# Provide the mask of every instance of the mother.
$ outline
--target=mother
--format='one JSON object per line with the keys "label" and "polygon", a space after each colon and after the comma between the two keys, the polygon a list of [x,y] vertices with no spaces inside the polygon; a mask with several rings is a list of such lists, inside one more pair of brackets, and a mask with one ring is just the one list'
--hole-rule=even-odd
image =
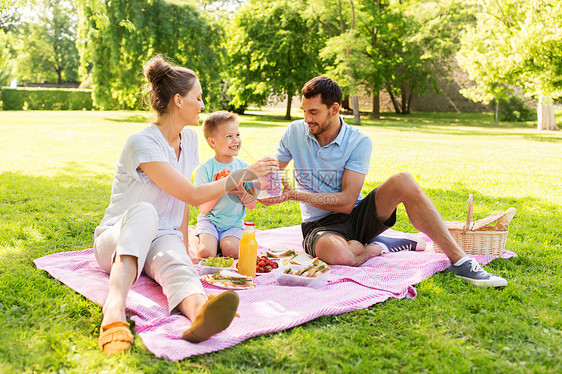
{"label": "mother", "polygon": [[187,204],[196,205],[217,198],[241,183],[276,170],[279,164],[272,158],[264,158],[224,179],[196,187],[190,183],[190,175],[198,163],[198,142],[196,132],[184,126],[197,126],[200,112],[204,109],[201,86],[195,73],[189,69],[172,65],[161,58],[157,57],[147,62],[144,69],[151,104],[157,113],[157,121],[143,130],[133,134],[127,139],[118,162],[112,187],[110,203],[100,224],[94,232],[94,253],[99,266],[110,274],[108,295],[103,307],[103,319],[100,330],[99,345],[106,354],[116,354],[131,348],[133,337],[126,322],[125,305],[129,289],[143,271],[161,285],[168,302],[169,313],[179,311],[192,321],[191,327],[183,333],[183,339],[193,342],[200,342],[227,328],[236,314],[239,299],[236,293],[229,291],[207,297],[196,271],[189,258],[183,238],[187,238],[189,208]]}

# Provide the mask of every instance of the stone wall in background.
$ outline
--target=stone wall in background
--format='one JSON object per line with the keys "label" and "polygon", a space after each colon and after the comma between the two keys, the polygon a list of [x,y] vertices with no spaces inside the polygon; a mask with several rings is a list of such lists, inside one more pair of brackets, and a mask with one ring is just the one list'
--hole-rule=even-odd
{"label": "stone wall in background", "polygon": [[[422,96],[414,96],[412,99],[411,110],[421,112],[478,112],[493,111],[489,106],[474,102],[460,94],[460,90],[469,86],[474,83],[468,79],[468,75],[460,70],[453,71],[446,79],[440,79],[438,84],[442,92],[437,94],[433,90],[426,95]],[[380,96],[380,112],[395,112],[390,97],[386,91],[381,91]],[[372,112],[372,96],[365,94],[359,94],[359,107],[362,112]],[[280,101],[273,100],[269,107],[284,108],[286,105],[286,100]],[[292,108],[300,108],[300,96],[293,99]],[[396,100],[400,100],[399,96]]]}

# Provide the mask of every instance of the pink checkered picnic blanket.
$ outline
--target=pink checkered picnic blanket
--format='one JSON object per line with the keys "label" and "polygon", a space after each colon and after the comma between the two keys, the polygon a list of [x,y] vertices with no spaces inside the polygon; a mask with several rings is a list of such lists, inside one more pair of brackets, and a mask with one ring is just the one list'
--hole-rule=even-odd
{"label": "pink checkered picnic blanket", "polygon": [[[127,314],[135,323],[135,330],[149,350],[158,357],[176,361],[190,356],[213,352],[233,346],[245,340],[256,336],[290,328],[322,316],[340,314],[366,308],[389,298],[413,298],[417,294],[413,286],[437,272],[444,270],[451,264],[444,254],[436,253],[430,247],[425,252],[402,252],[384,255],[371,259],[360,267],[333,266],[329,276],[328,285],[320,289],[301,287],[285,287],[276,285],[273,273],[256,277],[257,288],[238,291],[240,299],[239,311],[240,318],[235,318],[228,329],[199,344],[193,344],[181,339],[182,332],[192,323],[182,315],[168,315],[167,302],[158,284],[143,274],[133,286],[127,298]],[[107,293],[109,276],[96,264],[92,249],[78,251],[57,253],[34,260],[37,267],[46,271],[55,278],[99,305],[103,305]],[[256,232],[260,252],[269,249],[294,249],[302,252],[300,225]],[[206,291],[210,294],[221,293],[221,289],[204,283]],[[488,263],[498,256],[475,256],[480,263]],[[508,258],[516,256],[513,252],[505,251],[501,258]],[[389,230],[390,235],[399,236],[399,232]]]}

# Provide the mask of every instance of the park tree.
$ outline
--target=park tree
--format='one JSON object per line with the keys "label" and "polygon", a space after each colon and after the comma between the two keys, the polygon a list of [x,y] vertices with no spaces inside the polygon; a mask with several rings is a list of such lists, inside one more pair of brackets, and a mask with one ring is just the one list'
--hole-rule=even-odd
{"label": "park tree", "polygon": [[360,34],[365,39],[363,55],[368,62],[362,65],[363,69],[359,71],[360,81],[366,92],[373,95],[373,115],[378,118],[378,92],[384,88],[388,92],[397,114],[409,114],[413,95],[425,95],[430,88],[438,92],[437,78],[445,76],[449,70],[451,58],[458,49],[459,38],[463,29],[473,20],[470,7],[452,0],[431,1],[421,0],[400,1],[384,0],[361,0],[358,7],[361,13]]}
{"label": "park tree", "polygon": [[473,100],[488,103],[493,99],[497,101],[510,93],[514,86],[522,88],[526,95],[539,99],[539,129],[557,129],[552,111],[551,98],[562,97],[562,2],[555,0],[547,0],[523,2],[515,0],[481,0],[478,5],[478,9],[476,13],[477,23],[474,27],[469,27],[462,39],[462,45],[458,57],[460,66],[467,71],[471,79],[477,83],[474,87],[461,92]]}
{"label": "park tree", "polygon": [[[419,24],[411,17],[407,17],[401,8],[385,1],[371,2],[365,1],[362,8],[365,19],[361,26],[361,35],[368,42],[364,44],[363,54],[366,63],[359,74],[362,78],[362,83],[368,93],[372,93],[375,101],[381,89],[385,88],[390,97],[396,113],[403,114],[409,114],[411,101],[413,94],[422,92],[428,80],[431,76],[429,67],[423,56],[423,46],[418,43],[411,42],[413,37],[419,28]],[[377,117],[376,103],[373,102],[373,114]],[[397,97],[401,98],[400,102]]]}
{"label": "park tree", "polygon": [[78,77],[79,58],[76,43],[77,12],[70,0],[41,0],[30,8],[34,15],[33,19],[21,23],[14,31],[17,35],[18,42],[15,46],[17,51],[17,77],[25,81],[40,82],[46,81],[60,84],[64,81],[75,82]]}
{"label": "park tree", "polygon": [[0,29],[6,33],[14,31],[21,23],[21,5],[17,3],[10,4],[6,1],[2,3],[3,0],[0,0],[0,4],[4,4],[0,8]]}
{"label": "park tree", "polygon": [[81,20],[80,33],[82,64],[82,75],[91,74],[95,104],[104,108],[140,108],[142,103],[140,94],[144,79],[142,75],[142,65],[150,58],[158,54],[163,54],[177,64],[191,68],[196,72],[204,88],[205,100],[212,108],[218,94],[223,60],[220,47],[224,32],[217,24],[210,20],[194,5],[190,3],[161,0],[114,0],[110,1],[84,0],[80,8]]}
{"label": "park tree", "polygon": [[431,88],[436,89],[437,75],[441,74],[455,44],[452,36],[462,28],[466,12],[453,1],[425,1],[369,0],[327,1],[311,0],[308,9],[308,15],[321,24],[327,39],[326,44],[321,53],[329,75],[337,79],[346,93],[350,95],[354,117],[354,123],[359,124],[359,111],[356,96],[360,88],[373,96],[373,113],[376,118],[379,114],[378,98],[380,90],[387,89],[397,113],[408,114],[413,95],[424,95]]}
{"label": "park tree", "polygon": [[364,88],[366,93],[372,95],[373,99],[372,114],[375,118],[380,118],[380,112],[379,93],[387,84],[391,78],[398,62],[397,55],[393,52],[398,48],[395,44],[401,42],[394,30],[398,30],[394,26],[395,22],[394,19],[398,14],[392,11],[389,2],[382,1],[365,1],[361,2],[359,10],[363,12],[365,21],[361,23],[358,29],[358,34],[361,35],[363,41],[361,44],[363,48],[359,52],[359,60],[365,62],[359,66],[358,74],[360,83]]}
{"label": "park tree", "polygon": [[365,62],[361,52],[365,45],[365,40],[358,32],[358,24],[362,15],[356,10],[356,3],[360,0],[332,0],[328,1],[320,0],[310,0],[306,13],[308,18],[313,20],[322,26],[322,31],[326,38],[325,45],[320,52],[326,71],[327,75],[337,80],[345,94],[348,94],[354,116],[354,125],[361,125],[358,100],[359,88],[359,71]]}
{"label": "park tree", "polygon": [[243,5],[247,0],[198,0],[198,6],[206,12],[233,15],[237,9]]}
{"label": "park tree", "polygon": [[403,4],[402,12],[406,18],[396,21],[397,26],[404,22],[399,29],[403,30],[403,46],[396,52],[404,61],[397,66],[403,73],[394,75],[398,77],[398,84],[393,84],[392,88],[401,92],[401,113],[409,113],[412,96],[424,96],[430,89],[439,93],[438,78],[445,79],[450,71],[458,68],[453,59],[459,49],[460,39],[466,27],[475,23],[474,10],[473,5],[453,0],[428,1],[424,0],[411,0]]}
{"label": "park tree", "polygon": [[12,60],[12,56],[11,47],[8,35],[0,28],[0,86],[5,85],[9,83],[13,76],[13,72],[14,68]]}
{"label": "park tree", "polygon": [[232,102],[236,107],[252,103],[264,105],[272,95],[287,100],[285,119],[291,119],[291,104],[293,96],[298,93],[302,84],[320,71],[320,62],[318,55],[321,43],[317,26],[313,21],[303,18],[304,4],[285,0],[270,1],[260,0],[250,0],[237,12],[230,29],[230,39],[228,43],[230,82],[230,92],[234,95]]}

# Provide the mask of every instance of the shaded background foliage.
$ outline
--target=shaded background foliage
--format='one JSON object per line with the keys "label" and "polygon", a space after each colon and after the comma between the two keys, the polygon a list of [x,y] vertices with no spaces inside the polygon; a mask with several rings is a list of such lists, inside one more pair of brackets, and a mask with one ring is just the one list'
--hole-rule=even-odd
{"label": "shaded background foliage", "polygon": [[228,45],[229,63],[229,73],[231,80],[229,91],[233,96],[232,102],[236,107],[252,103],[263,105],[273,96],[287,100],[286,120],[290,118],[292,96],[299,94],[302,83],[321,73],[322,67],[318,54],[323,42],[317,23],[302,16],[305,9],[304,3],[293,2],[285,0],[268,2],[250,0],[245,6],[238,11],[230,29]]}
{"label": "shaded background foliage", "polygon": [[[223,32],[219,26],[211,21],[194,5],[160,0],[115,0],[105,2],[107,19],[104,23],[93,17],[96,11],[86,4],[82,6],[81,28],[86,42],[82,50],[83,62],[91,67],[90,71],[93,87],[95,104],[102,108],[108,109],[123,108],[121,109],[139,108],[143,105],[138,93],[145,82],[142,72],[142,64],[157,54],[163,54],[179,65],[188,66],[197,73],[205,90],[206,101],[217,96],[219,90],[220,74],[224,61],[221,44]],[[210,107],[214,107],[217,101],[211,100]]]}
{"label": "shaded background foliage", "polygon": [[517,0],[301,0],[114,0],[5,0],[0,3],[0,84],[7,84],[14,75],[24,84],[51,82],[74,84],[93,88],[95,105],[102,109],[141,109],[142,63],[160,52],[178,64],[188,66],[198,73],[203,84],[208,109],[227,109],[242,112],[250,104],[262,105],[275,99],[287,102],[286,119],[290,116],[291,99],[308,79],[317,74],[325,74],[337,80],[345,91],[344,107],[354,111],[356,124],[360,123],[358,94],[372,96],[372,115],[379,117],[379,93],[389,94],[396,114],[409,114],[412,98],[440,91],[439,82],[446,80],[453,70],[464,69],[476,84],[460,92],[474,101],[507,103],[509,96],[523,92],[534,98],[544,94],[555,98],[562,95],[562,2],[551,0],[524,2]]}

